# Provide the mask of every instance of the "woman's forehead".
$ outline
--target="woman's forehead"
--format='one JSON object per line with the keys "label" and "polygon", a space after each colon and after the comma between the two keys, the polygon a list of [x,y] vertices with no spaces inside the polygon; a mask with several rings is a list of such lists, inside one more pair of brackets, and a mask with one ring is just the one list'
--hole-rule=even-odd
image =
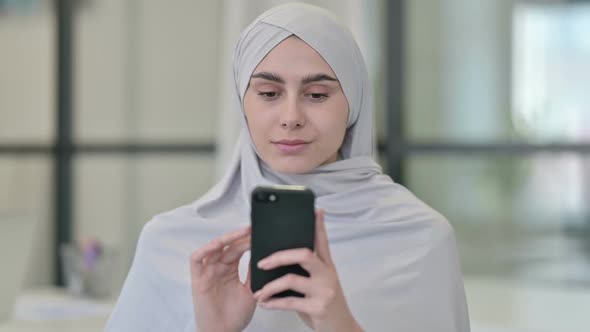
{"label": "woman's forehead", "polygon": [[331,67],[325,60],[316,50],[299,38],[292,36],[282,41],[269,52],[260,62],[254,70],[251,76],[253,78],[274,78],[275,82],[294,80],[303,82],[321,79],[327,81],[337,81],[337,77]]}

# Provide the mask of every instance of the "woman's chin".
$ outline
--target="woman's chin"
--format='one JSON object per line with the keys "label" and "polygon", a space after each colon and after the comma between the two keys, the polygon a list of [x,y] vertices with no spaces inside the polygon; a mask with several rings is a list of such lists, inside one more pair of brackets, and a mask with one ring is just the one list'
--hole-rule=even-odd
{"label": "woman's chin", "polygon": [[270,168],[275,171],[280,173],[287,174],[299,174],[306,173],[312,170],[318,166],[307,161],[297,161],[290,159],[288,160],[275,161],[269,164]]}

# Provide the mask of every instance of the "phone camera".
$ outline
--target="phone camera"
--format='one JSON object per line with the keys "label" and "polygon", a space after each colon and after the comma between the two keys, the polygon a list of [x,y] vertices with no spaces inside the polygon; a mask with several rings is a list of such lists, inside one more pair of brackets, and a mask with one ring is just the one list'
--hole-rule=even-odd
{"label": "phone camera", "polygon": [[258,192],[256,195],[256,199],[261,202],[266,201],[266,194],[263,192]]}
{"label": "phone camera", "polygon": [[269,201],[274,202],[276,201],[276,196],[274,194],[270,194],[269,197]]}

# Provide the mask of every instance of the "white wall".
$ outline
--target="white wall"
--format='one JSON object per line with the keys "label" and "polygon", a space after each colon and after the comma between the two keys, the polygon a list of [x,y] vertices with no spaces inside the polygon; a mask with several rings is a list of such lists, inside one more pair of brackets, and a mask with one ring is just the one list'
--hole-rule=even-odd
{"label": "white wall", "polygon": [[[41,2],[35,11],[0,15],[0,144],[22,143],[35,144],[49,144],[53,137],[55,63],[54,48],[54,24],[48,2]],[[53,250],[53,238],[51,200],[51,164],[48,158],[41,156],[23,156],[15,157],[2,155],[0,159],[0,226],[6,214],[24,215],[34,220],[37,231],[33,239],[21,239],[33,242],[34,249],[33,253],[34,261],[30,263],[26,279],[27,286],[48,283],[53,273],[53,262],[51,254]],[[2,262],[3,269],[19,262],[10,262],[14,256],[4,252],[2,258],[7,260]]]}
{"label": "white wall", "polygon": [[55,73],[53,68],[55,63],[54,50],[54,24],[52,15],[48,7],[41,6],[38,11],[27,14],[0,15],[0,143],[12,143],[22,141],[41,143],[47,143],[53,136],[54,125],[53,118]]}
{"label": "white wall", "polygon": [[[172,1],[105,0],[87,2],[80,10],[76,19],[75,52],[75,99],[74,104],[75,140],[85,143],[136,142],[140,143],[213,142],[217,119],[218,54],[221,19],[221,3],[217,1],[176,0]],[[131,258],[139,230],[153,215],[194,200],[212,185],[213,155],[152,155],[135,158],[116,155],[79,155],[74,161],[74,233],[76,237],[95,236],[120,250],[125,268]],[[2,15],[0,22],[0,143],[49,143],[53,135],[55,81],[54,18],[47,0],[40,10],[24,15]],[[43,157],[22,157],[2,156],[0,160],[0,210],[22,211],[39,219],[40,225],[34,239],[37,249],[27,277],[27,286],[51,283],[53,258],[52,192],[49,188],[53,177],[50,161]]]}
{"label": "white wall", "polygon": [[[167,1],[110,0],[93,3],[83,10],[79,19],[78,48],[78,62],[77,139],[86,142],[195,143],[213,144],[217,120],[218,50],[219,46],[221,5],[219,1],[199,1],[185,0]],[[120,282],[126,273],[134,252],[138,235],[143,225],[154,215],[195,200],[212,185],[213,155],[147,155],[138,157],[111,155],[78,156],[75,171],[76,197],[75,208],[76,236],[83,237],[92,235],[119,249],[121,254]]]}

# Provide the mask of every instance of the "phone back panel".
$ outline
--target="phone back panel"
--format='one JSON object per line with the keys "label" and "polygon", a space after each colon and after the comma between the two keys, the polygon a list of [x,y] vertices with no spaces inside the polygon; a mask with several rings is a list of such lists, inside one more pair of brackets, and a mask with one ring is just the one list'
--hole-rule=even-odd
{"label": "phone back panel", "polygon": [[[270,270],[261,270],[257,268],[258,261],[277,251],[296,248],[308,248],[314,251],[315,227],[314,193],[307,189],[296,190],[271,187],[258,187],[253,191],[252,196],[251,221],[252,225],[251,268],[251,288],[254,293],[267,283],[288,273],[293,273],[305,276],[310,275],[298,265],[285,266]],[[292,291],[287,291],[275,295],[275,297],[296,296],[302,296],[302,294]],[[275,196],[274,202],[267,199],[271,195]]]}

